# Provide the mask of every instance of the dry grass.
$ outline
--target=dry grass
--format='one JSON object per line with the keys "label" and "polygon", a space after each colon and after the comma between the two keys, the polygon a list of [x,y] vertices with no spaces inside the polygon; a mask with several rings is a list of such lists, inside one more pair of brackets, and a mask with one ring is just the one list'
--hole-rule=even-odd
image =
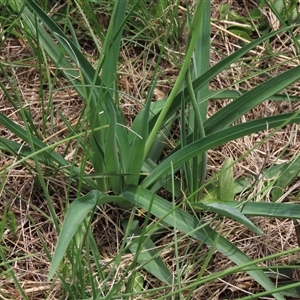
{"label": "dry grass", "polygon": [[[1,244],[8,260],[15,260],[11,266],[14,273],[29,299],[62,299],[60,283],[51,284],[46,281],[49,265],[49,258],[45,252],[41,240],[47,245],[48,250],[52,255],[57,239],[57,232],[48,216],[50,215],[43,195],[36,186],[34,170],[19,166],[10,170],[6,178],[0,201],[0,212],[3,213],[7,204],[17,219],[17,228],[15,232],[5,231]],[[230,157],[237,162],[235,166],[235,176],[239,177],[249,173],[259,175],[263,167],[291,159],[297,155],[300,147],[299,127],[295,124],[286,127],[276,133],[241,160],[240,158],[269,134],[265,132],[231,142],[209,152],[209,169],[211,174],[218,170],[226,157]],[[40,79],[35,60],[29,61],[31,66],[10,67],[9,64],[25,58],[30,59],[32,54],[25,41],[20,41],[11,37],[0,50],[1,61],[7,64],[7,69],[15,83],[24,104],[30,108],[33,114],[36,128],[41,132],[45,130],[52,141],[58,141],[69,132],[57,113],[53,114],[55,127],[51,129],[48,125],[44,129],[39,100]],[[288,220],[257,218],[253,220],[266,234],[261,237],[257,236],[230,220],[222,220],[220,231],[252,258],[257,258],[298,246],[293,223]],[[145,99],[153,70],[151,63],[145,63],[144,58],[147,54],[143,48],[138,50],[128,44],[121,52],[122,61],[119,72],[120,76],[120,88],[124,93],[141,101]],[[116,254],[123,234],[119,223],[122,216],[117,209],[109,205],[99,208],[92,225],[103,259],[103,264],[107,264]],[[250,292],[257,292],[260,288],[244,273],[220,279],[198,288],[193,299],[234,299]],[[251,53],[251,62],[234,66],[222,74],[211,83],[211,89],[222,89],[228,87],[249,89],[266,79],[263,75],[238,83],[242,78],[262,68],[259,58],[265,54],[265,48],[259,48]],[[62,112],[71,123],[77,122],[84,105],[72,88],[63,88],[68,84],[62,77],[55,80],[55,92],[51,95],[54,106]],[[212,26],[212,65],[240,47],[236,39],[226,31],[226,22],[214,22]],[[197,242],[186,239],[179,244],[178,258],[182,258],[184,269],[192,268],[185,274],[186,282],[196,276],[201,266],[201,259],[207,248],[200,248]],[[271,57],[265,61],[263,67],[268,68],[290,59],[289,62],[270,70],[272,76],[300,63],[293,48],[285,43],[290,37],[286,36],[273,41],[271,46],[274,51],[286,52],[285,56]],[[72,195],[66,193],[67,187],[63,180],[49,176],[46,179],[58,218],[63,222],[66,199],[71,199]],[[299,110],[299,104],[295,103],[290,104],[268,101],[244,115],[241,121],[282,113],[293,110]],[[163,60],[161,67],[162,74],[157,86],[154,100],[158,101],[166,95],[175,79],[178,71],[174,65],[167,60]],[[0,282],[0,299],[22,299],[10,276],[2,274]],[[232,263],[216,252],[207,270],[207,274],[231,267]],[[242,13],[255,1],[227,1],[213,1],[213,18],[218,19],[218,8],[221,3],[229,3]],[[14,109],[0,91],[0,111],[17,123],[22,124]],[[129,97],[123,97],[123,107],[129,124],[139,108]],[[172,268],[175,264],[175,254],[172,246],[163,256],[167,264]],[[209,109],[210,116],[226,104],[229,100],[211,102]],[[10,165],[15,159],[2,152],[0,158],[0,169]],[[289,264],[293,257],[282,257],[275,262],[270,260],[267,264]],[[159,242],[158,245],[165,245],[173,239],[173,232]],[[5,128],[0,128],[1,136],[16,140]],[[158,285],[153,278],[148,277],[148,287]],[[299,87],[295,84],[291,89],[292,94],[299,94]],[[51,98],[46,88],[44,94],[44,102]],[[73,148],[69,147],[67,158],[72,156]],[[125,264],[132,260],[129,256],[124,258]],[[253,193],[259,193],[259,183]],[[195,261],[199,261],[199,267],[195,268]],[[269,195],[265,195],[265,201],[269,201]],[[64,145],[58,151],[65,151]],[[299,189],[296,182],[293,189]],[[291,192],[284,201],[289,199]]]}

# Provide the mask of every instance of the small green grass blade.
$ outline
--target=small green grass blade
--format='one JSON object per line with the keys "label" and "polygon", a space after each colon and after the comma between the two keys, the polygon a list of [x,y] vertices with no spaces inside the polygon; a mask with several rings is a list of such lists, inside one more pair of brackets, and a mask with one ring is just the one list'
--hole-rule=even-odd
{"label": "small green grass blade", "polygon": [[[25,3],[30,6],[37,15],[54,35],[56,39],[60,42],[64,49],[55,44],[50,36],[46,31],[37,21],[35,16],[31,13],[27,7],[24,7],[22,13],[22,17],[34,36],[38,36],[40,44],[44,47],[47,53],[54,62],[59,66],[61,70],[83,98],[86,94],[80,80],[80,73],[68,59],[64,55],[63,50],[72,58],[73,62],[79,66],[84,77],[88,79],[86,82],[91,83],[95,77],[95,73],[92,67],[76,46],[65,35],[55,23],[32,1],[29,0]],[[23,1],[15,1],[19,9],[22,9]]]}
{"label": "small green grass blade", "polygon": [[[150,238],[145,236],[145,237],[142,236],[142,232],[138,225],[138,221],[136,220],[130,223],[129,236],[132,237],[128,243],[130,251],[134,254],[138,252],[138,257],[137,261],[141,264],[143,268],[149,272],[154,276],[163,282],[172,285],[173,281],[173,276],[171,272],[165,264],[161,257],[160,258],[159,253],[156,247]],[[123,220],[122,225],[126,228],[129,224],[128,220]]]}
{"label": "small green grass blade", "polygon": [[283,196],[285,188],[293,182],[298,175],[300,171],[300,156],[298,156],[289,163],[288,164],[284,164],[280,169],[280,173],[278,178],[271,192],[272,197],[272,201],[276,202],[279,198]]}
{"label": "small green grass blade", "polygon": [[[37,138],[12,121],[0,112],[0,124],[4,125],[8,129],[13,133],[24,141],[29,143],[29,134],[32,142],[36,151],[35,153],[30,147],[22,145],[4,138],[0,137],[0,148],[13,154],[14,156],[16,153],[25,159],[36,156],[39,161],[46,165],[52,162],[55,162],[67,172],[76,176],[80,176],[80,170],[72,165],[67,161],[63,157],[52,149],[59,145],[47,145]],[[95,184],[92,179],[86,178],[86,183],[88,183],[91,187],[95,187]],[[63,144],[63,141],[58,142]]]}
{"label": "small green grass blade", "polygon": [[[29,143],[29,135],[30,135],[36,150],[47,149],[48,145],[44,143],[40,140],[9,119],[4,114],[0,113],[0,123],[13,133],[24,141]],[[23,146],[15,142],[8,140],[4,138],[1,138],[1,142],[4,147],[6,146],[7,150],[12,149],[18,153],[23,156],[28,155],[31,151],[29,147],[25,146],[23,152],[22,150]],[[66,166],[70,165],[65,159],[54,151],[50,150],[45,150],[45,152],[39,156],[41,161],[45,161],[46,156],[51,157],[51,160],[55,161],[61,166]]]}

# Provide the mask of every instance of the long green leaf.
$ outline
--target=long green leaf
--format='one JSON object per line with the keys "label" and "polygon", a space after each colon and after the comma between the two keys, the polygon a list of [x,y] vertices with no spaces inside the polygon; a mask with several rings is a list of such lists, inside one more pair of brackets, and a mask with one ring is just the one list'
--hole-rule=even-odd
{"label": "long green leaf", "polygon": [[[211,3],[208,1],[202,1],[197,4],[203,6],[203,11],[200,22],[196,45],[193,55],[193,60],[191,65],[186,74],[186,84],[191,104],[188,115],[188,128],[192,128],[193,141],[206,137],[203,122],[207,119],[207,112],[209,88],[209,83],[204,84],[196,93],[193,88],[192,81],[209,70],[210,66],[209,57],[210,59],[210,29]],[[205,181],[206,176],[207,158],[206,152],[201,153],[198,157],[194,157],[190,162],[185,164],[185,169],[187,185],[189,190],[189,194],[194,196],[194,200],[202,198],[202,187]],[[186,101],[183,97],[181,106],[182,114],[182,118],[185,119],[186,117],[184,113]],[[198,31],[194,31],[189,35],[195,35]],[[182,122],[182,128],[185,128],[184,124]],[[182,142],[185,137],[182,136]],[[189,12],[188,14],[188,22],[189,20]],[[205,97],[206,101],[202,101]],[[188,143],[184,142],[184,146]],[[188,46],[189,44],[189,39],[188,40]],[[195,191],[200,191],[196,193]]]}
{"label": "long green leaf", "polygon": [[[197,219],[185,211],[178,208],[174,211],[173,204],[160,197],[146,189],[139,187],[130,186],[122,195],[128,201],[147,210],[151,207],[151,213],[162,220],[170,226],[174,226],[174,218],[176,218],[177,229],[202,242],[210,246],[214,246],[219,251],[231,260],[238,265],[242,265],[246,263],[251,262],[250,258],[228,240],[221,236],[209,226],[201,224],[201,221]],[[271,290],[275,288],[273,284],[265,274],[260,270],[246,272],[267,290]],[[283,296],[279,294],[272,295],[277,299],[285,300]]]}
{"label": "long green leaf", "polygon": [[[236,62],[240,58],[254,48],[263,42],[268,40],[277,34],[279,34],[285,31],[289,28],[293,28],[297,25],[293,25],[285,28],[283,28],[265,35],[244,46],[218,63],[213,66],[206,72],[193,81],[193,87],[196,92],[204,86],[208,82],[232,64]],[[166,115],[164,120],[168,119],[180,108],[181,98],[184,95],[188,95],[186,88],[180,92],[175,98]],[[159,111],[154,118],[150,121],[150,128],[153,127],[160,113]],[[187,103],[190,99],[188,96],[186,100]]]}
{"label": "long green leaf", "polygon": [[[228,206],[233,207],[245,215],[252,216],[257,216],[279,218],[300,219],[299,204],[287,203],[281,203],[259,202],[250,202],[242,203],[235,201],[227,201],[226,204]],[[221,201],[216,199],[212,199],[210,200],[206,200],[204,201],[207,206],[213,203],[216,205],[225,203]],[[203,209],[203,204],[199,203],[191,203],[191,206],[196,209],[197,208]]]}
{"label": "long green leaf", "polygon": [[[111,21],[110,21],[103,47],[103,51],[100,58],[103,64],[102,69],[102,79],[106,87],[109,88],[108,93],[109,94],[113,95],[117,89],[117,70],[119,58],[120,46],[122,31],[124,24],[126,14],[127,0],[117,0],[115,2],[114,9],[111,16]],[[117,94],[111,97],[115,100]],[[115,103],[116,105],[119,103]]]}
{"label": "long green leaf", "polygon": [[142,183],[142,187],[147,187],[155,183],[159,179],[166,175],[170,171],[172,163],[174,169],[176,170],[182,166],[187,161],[203,152],[228,142],[247,135],[267,129],[269,129],[292,123],[300,122],[300,116],[292,113],[285,114],[256,120],[240,124],[234,126],[209,135],[204,138],[186,146],[169,156],[152,171]]}
{"label": "long green leaf", "polygon": [[190,64],[190,60],[193,54],[194,48],[196,44],[200,27],[199,27],[203,13],[204,2],[202,0],[196,7],[190,28],[189,33],[191,36],[190,42],[187,49],[184,61],[177,78],[173,88],[170,93],[166,101],[164,106],[161,111],[154,123],[150,128],[150,133],[146,142],[145,149],[145,159],[149,152],[152,145],[155,139],[157,134],[166,120],[170,118],[172,114],[167,118],[166,117],[169,113],[169,111],[177,94],[179,92]]}
{"label": "long green leaf", "polygon": [[274,94],[283,89],[292,83],[300,79],[300,66],[294,68],[272,78],[246,93],[220,110],[205,122],[205,129],[207,134],[213,133],[228,127],[229,126],[240,117],[265,100],[269,98]]}
{"label": "long green leaf", "polygon": [[[247,92],[246,90],[218,90],[216,91],[210,91],[207,97],[208,98],[203,98],[202,101],[208,100],[233,99],[233,100],[239,98],[239,97]],[[296,101],[300,101],[300,97],[298,96],[290,96],[285,94],[277,93],[269,97],[268,100],[275,101],[289,101],[293,102]],[[159,100],[161,101],[151,103],[151,111],[154,115],[153,116],[158,113],[162,108],[163,107],[166,100],[166,99]]]}
{"label": "long green leaf", "polygon": [[[86,93],[85,88],[82,84],[80,74],[82,74],[85,82],[87,85],[92,83],[96,77],[96,82],[99,87],[101,82],[99,77],[96,74],[94,69],[76,46],[61,30],[46,13],[42,11],[38,5],[31,0],[25,2],[36,14],[42,21],[63,47],[63,49],[56,45],[48,33],[37,21],[34,15],[33,15],[26,6],[23,11],[22,16],[27,25],[32,32],[34,36],[38,35],[40,44],[44,47],[47,53],[50,57],[61,69],[63,73],[78,91],[81,96],[85,99]],[[21,10],[24,1],[16,0],[17,5]],[[63,51],[66,51],[68,55],[75,64],[75,67],[66,57]]]}
{"label": "long green leaf", "polygon": [[[108,173],[115,174],[120,174],[120,169],[118,153],[116,135],[117,120],[115,110],[114,104],[110,101],[111,110],[110,108],[109,128],[107,134],[104,154],[106,170]],[[118,176],[113,176],[109,179],[112,188],[115,194],[119,194],[122,190],[122,177]],[[97,156],[97,153],[93,154]]]}
{"label": "long green leaf", "polygon": [[[118,76],[117,72],[122,32],[126,17],[126,13],[127,1],[119,0],[114,2],[114,7],[108,29],[106,35],[99,63],[99,70],[102,65],[102,75],[101,73],[102,84],[99,93],[99,98],[96,102],[97,106],[92,105],[90,112],[90,123],[96,125],[90,125],[94,128],[96,128],[98,123],[103,123],[103,118],[99,112],[103,104],[104,112],[108,117],[108,120],[104,121],[110,123],[110,127],[112,127],[112,120],[110,120],[112,106],[116,116],[115,123],[117,123],[121,126],[115,126],[114,134],[115,140],[118,144],[118,149],[120,161],[120,166],[124,172],[126,169],[126,163],[129,157],[130,153],[127,131],[122,113],[119,106],[118,85]],[[107,139],[103,140],[103,136],[95,135],[95,138],[99,145],[107,144]],[[108,149],[106,147],[104,155],[107,156],[111,153],[106,153]],[[115,182],[114,189],[116,188],[118,182]],[[116,145],[114,145],[115,148],[110,151],[116,151]],[[121,189],[123,185],[119,184],[119,189]],[[97,156],[97,151],[95,151],[95,155]],[[116,180],[114,177],[112,181]]]}
{"label": "long green leaf", "polygon": [[206,211],[211,211],[221,216],[225,216],[232,219],[245,226],[254,232],[258,234],[263,234],[263,231],[261,230],[256,226],[247,218],[245,216],[239,209],[229,204],[227,204],[227,201],[217,200],[219,201],[214,201],[210,199],[206,201],[202,200],[198,202],[193,202],[197,204],[198,205],[194,206],[192,201],[191,205],[194,209],[196,207]]}
{"label": "long green leaf", "polygon": [[[126,171],[130,173],[137,174],[141,171],[144,161],[144,155],[145,145],[148,134],[148,121],[150,109],[151,99],[150,97],[147,97],[146,105],[142,113],[139,117],[138,122],[134,123],[133,131],[136,130],[131,146],[131,151],[127,166]],[[138,175],[131,176],[126,176],[126,185],[134,184],[138,184],[140,176]]]}
{"label": "long green leaf", "polygon": [[125,200],[120,197],[108,196],[97,190],[93,190],[84,196],[78,198],[72,203],[67,212],[65,218],[59,237],[54,254],[52,260],[50,270],[48,276],[48,280],[52,279],[62,260],[72,239],[77,231],[79,227],[87,216],[90,211],[98,204],[99,205],[110,202],[121,202]]}
{"label": "long green leaf", "polygon": [[[211,91],[209,94],[209,99],[213,99],[211,100],[218,99],[216,100],[223,99],[236,99],[247,92],[248,91],[240,90],[242,91],[232,90],[221,90],[219,91]],[[300,101],[300,97],[298,96],[291,96],[284,94],[276,93],[278,94],[274,94],[268,98],[268,100],[277,101]]]}
{"label": "long green leaf", "polygon": [[[204,5],[203,9],[204,13],[203,13],[200,26],[200,30],[194,53],[193,68],[194,66],[194,75],[192,79],[194,80],[207,72],[210,68],[210,50],[211,46],[210,44],[211,38],[210,34],[211,30],[210,28],[211,18],[211,5],[210,1],[203,1],[203,5]],[[209,93],[209,83],[208,81],[197,91],[196,95],[199,105],[199,109],[201,114],[201,118],[204,122],[207,117],[207,111],[208,101],[202,101],[203,98],[206,98]]]}
{"label": "long green leaf", "polygon": [[223,164],[219,175],[218,176],[218,186],[217,190],[219,199],[223,200],[224,202],[229,201],[234,199],[234,197],[235,192],[234,188],[233,165],[232,164],[231,158],[226,158]]}
{"label": "long green leaf", "polygon": [[[57,152],[53,151],[54,146],[49,146],[34,136],[32,134],[31,140],[35,148],[35,150],[39,150],[39,153],[36,153],[38,161],[42,162],[42,163],[47,165],[48,161],[56,162],[59,167],[63,167],[65,171],[76,176],[79,176],[80,170],[73,166],[60,155]],[[8,151],[15,155],[17,152],[20,156],[25,157],[29,156],[32,157],[35,153],[30,147],[21,145],[18,143],[0,137],[0,147],[4,150]],[[29,132],[28,132],[1,113],[0,114],[0,123],[26,143],[29,143]],[[86,182],[91,186],[95,188],[95,183],[91,180],[87,178]]]}

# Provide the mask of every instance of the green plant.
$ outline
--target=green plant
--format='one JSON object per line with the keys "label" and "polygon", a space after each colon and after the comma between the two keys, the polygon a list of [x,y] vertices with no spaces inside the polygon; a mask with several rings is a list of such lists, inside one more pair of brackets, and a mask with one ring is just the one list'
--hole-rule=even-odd
{"label": "green plant", "polygon": [[231,9],[229,4],[224,4],[220,6],[220,13],[222,18],[232,22],[232,24],[227,27],[227,30],[236,35],[244,39],[245,40],[249,41],[253,40],[253,36],[258,32],[261,34],[266,34],[270,29],[267,19],[263,15],[261,9],[257,8],[252,9],[249,13],[249,16],[241,16],[233,9]]}
{"label": "green plant", "polygon": [[[249,15],[245,16],[240,15],[238,12],[231,8],[229,4],[221,4],[220,9],[221,17],[231,23],[227,28],[228,31],[248,41],[252,41],[258,34],[261,36],[271,31],[274,27],[277,29],[287,25],[296,24],[299,22],[299,15],[297,7],[297,1],[290,1],[278,0],[274,1],[270,0],[259,0],[257,6],[249,10]],[[271,16],[267,13],[265,8],[269,8],[271,12]],[[294,38],[294,34],[290,31],[291,36]]]}
{"label": "green plant", "polygon": [[261,0],[260,3],[261,8],[264,4],[268,5],[280,22],[281,25],[288,24],[288,25],[299,22],[299,19],[298,4],[296,0],[288,1],[279,1]]}
{"label": "green plant", "polygon": [[[133,289],[137,295],[141,292],[141,266],[168,286],[177,285],[181,291],[179,276],[172,274],[160,256],[160,251],[156,250],[152,236],[164,227],[171,228],[202,242],[221,252],[238,265],[236,271],[245,271],[276,299],[284,299],[264,272],[247,255],[190,210],[186,211],[182,207],[183,202],[188,203],[188,207],[194,210],[209,210],[234,219],[259,234],[263,233],[248,219],[247,215],[259,215],[295,219],[299,218],[296,204],[264,203],[241,203],[233,201],[235,184],[232,178],[231,162],[227,160],[218,176],[215,198],[208,199],[204,192],[206,173],[207,151],[234,139],[267,129],[275,129],[300,121],[299,112],[268,117],[235,125],[235,121],[266,99],[288,99],[277,93],[300,78],[298,66],[289,70],[246,92],[223,91],[209,92],[209,81],[255,47],[277,34],[294,27],[286,28],[267,34],[245,46],[212,67],[209,66],[210,44],[210,1],[198,1],[193,13],[189,12],[187,20],[189,30],[186,54],[174,86],[166,99],[153,103],[151,99],[157,78],[153,78],[143,109],[139,112],[128,131],[120,102],[117,70],[122,33],[125,24],[138,5],[139,1],[129,8],[124,0],[116,1],[97,65],[95,70],[81,51],[72,25],[68,23],[71,39],[32,1],[15,0],[14,4],[23,19],[26,28],[85,102],[85,109],[82,115],[82,122],[74,126],[64,120],[71,134],[61,141],[45,144],[30,122],[30,111],[24,107],[18,98],[19,114],[24,122],[25,129],[0,113],[0,123],[25,142],[25,146],[0,136],[0,148],[20,158],[5,171],[32,158],[53,219],[60,234],[50,269],[49,280],[53,278],[65,255],[73,261],[73,281],[76,285],[76,276],[83,278],[85,273],[78,260],[69,257],[79,258],[83,247],[96,254],[96,248],[89,227],[96,206],[111,202],[131,211],[140,206],[146,211],[146,224],[141,231],[134,218],[123,222],[125,237],[119,256],[115,258],[116,263],[128,249],[135,254],[133,263],[112,291],[103,287],[104,299],[113,299],[120,291],[126,277],[128,284],[126,298]],[[70,184],[77,185],[78,197],[68,208],[62,228],[58,225],[40,164],[44,165],[55,172],[59,170],[69,177]],[[82,161],[69,163],[64,157],[54,150],[57,145],[76,140],[76,151],[83,150]],[[163,146],[172,124],[176,120],[181,126],[180,139],[174,149],[162,160]],[[206,120],[208,100],[227,98],[229,93],[234,101]],[[156,194],[161,188],[171,192],[173,197],[165,199]],[[85,165],[88,160],[92,163],[94,170],[92,174],[85,174]],[[67,264],[61,264],[61,274],[66,273]],[[181,180],[173,179],[176,172],[181,172]],[[9,99],[9,93],[4,85],[0,83],[1,87]],[[150,224],[151,215],[157,217],[156,221]],[[97,288],[93,287],[92,296],[97,295]],[[133,235],[141,237],[136,239],[125,239]],[[106,276],[104,272],[99,275],[105,282]],[[60,276],[67,289],[67,282]],[[81,291],[80,298],[87,295]],[[299,100],[296,96],[290,100]],[[181,194],[182,189],[187,197]],[[197,284],[203,280],[198,278]]]}

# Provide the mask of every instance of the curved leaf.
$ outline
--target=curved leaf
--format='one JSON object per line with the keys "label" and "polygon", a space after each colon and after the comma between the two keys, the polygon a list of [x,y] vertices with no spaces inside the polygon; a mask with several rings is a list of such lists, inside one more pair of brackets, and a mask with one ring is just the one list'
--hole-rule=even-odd
{"label": "curved leaf", "polygon": [[267,129],[270,129],[288,124],[300,122],[300,116],[294,113],[290,113],[256,120],[240,124],[221,130],[220,131],[207,136],[178,150],[169,156],[161,163],[146,177],[142,183],[142,187],[145,188],[155,183],[159,179],[166,175],[170,170],[172,165],[175,170],[181,167],[185,162],[202,153],[208,150],[228,142],[247,135]]}
{"label": "curved leaf", "polygon": [[[193,81],[193,87],[196,92],[204,86],[208,82],[233,63],[234,63],[240,58],[254,48],[265,41],[269,40],[270,38],[287,30],[295,27],[297,25],[293,25],[288,27],[283,28],[265,35],[244,46],[218,63],[213,66],[206,72]],[[186,87],[175,97],[173,102],[165,117],[165,120],[169,119],[180,107],[181,100],[184,95],[188,95]],[[157,113],[155,117],[153,117],[150,123],[150,128],[152,128],[158,117],[160,113]],[[187,103],[190,99],[188,96],[186,100]]]}
{"label": "curved leaf", "polygon": [[[256,226],[244,215],[244,210],[243,213],[238,209],[237,209],[233,206],[227,204],[227,201],[217,201],[209,200],[207,201],[200,201],[196,203],[198,205],[195,207],[199,208],[201,207],[202,209],[211,211],[218,214],[222,216],[225,216],[234,220],[241,224],[242,224],[254,232],[258,234],[263,234],[263,231]],[[194,203],[191,203],[191,206],[195,208]]]}
{"label": "curved leaf", "polygon": [[[260,202],[249,202],[243,203],[236,201],[226,201],[226,205],[234,208],[245,215],[254,216],[271,217],[282,218],[295,219],[295,220],[300,218],[300,205],[291,203],[282,203]],[[205,204],[208,205],[208,203],[215,203],[215,205],[224,204],[224,202],[219,200],[212,199],[210,200],[205,200]],[[199,208],[203,209],[203,204],[199,203],[192,203],[190,204],[194,209]]]}
{"label": "curved leaf", "polygon": [[206,121],[204,125],[207,136],[208,135],[228,127],[229,126],[240,117],[265,100],[269,98],[274,94],[283,89],[292,83],[300,79],[300,66],[297,66],[283,73],[278,75],[263,83],[251,90],[247,92],[234,101],[227,105],[219,111]]}
{"label": "curved leaf", "polygon": [[79,227],[87,216],[90,211],[98,204],[102,204],[110,202],[124,202],[124,198],[113,196],[111,197],[97,190],[93,190],[84,196],[76,199],[70,206],[66,214],[65,218],[59,237],[54,254],[52,260],[50,270],[48,276],[48,280],[51,280],[64,256],[71,241],[77,231]]}
{"label": "curved leaf", "polygon": [[[136,205],[148,210],[151,206],[151,213],[170,226],[176,225],[177,229],[206,244],[215,248],[239,266],[251,262],[251,259],[233,244],[207,225],[203,225],[200,220],[197,219],[185,211],[179,208],[174,209],[173,204],[160,197],[146,189],[140,187],[130,186],[126,191],[122,193],[122,197]],[[257,269],[252,271],[247,271],[247,273],[267,290],[271,290],[275,288],[273,284],[265,274],[261,270]],[[282,295],[277,293],[273,295],[276,299],[285,300]]]}

